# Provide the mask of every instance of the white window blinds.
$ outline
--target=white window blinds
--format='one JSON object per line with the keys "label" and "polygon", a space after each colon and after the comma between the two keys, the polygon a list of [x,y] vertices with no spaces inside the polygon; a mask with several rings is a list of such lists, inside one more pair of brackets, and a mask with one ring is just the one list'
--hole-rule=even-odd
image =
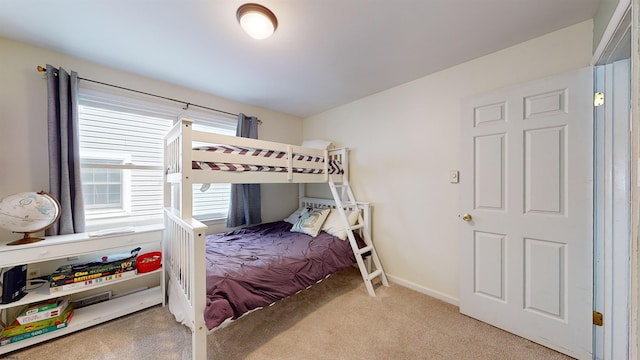
{"label": "white window blinds", "polygon": [[[163,196],[163,137],[178,116],[187,116],[195,121],[194,129],[231,135],[235,135],[237,119],[204,111],[190,110],[188,114],[177,104],[157,103],[137,97],[129,99],[125,95],[80,88],[79,116],[81,169],[86,209],[87,229],[94,229],[109,226],[136,225],[162,222]],[[193,216],[201,221],[224,219],[228,213],[230,184],[213,184],[206,192],[200,192],[200,185],[194,185]]]}

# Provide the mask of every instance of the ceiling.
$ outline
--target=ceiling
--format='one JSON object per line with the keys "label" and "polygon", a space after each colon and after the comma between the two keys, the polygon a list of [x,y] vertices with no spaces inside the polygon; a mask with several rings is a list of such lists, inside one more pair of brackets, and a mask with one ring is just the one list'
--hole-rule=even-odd
{"label": "ceiling", "polygon": [[234,16],[237,9],[245,0],[58,0],[53,3],[47,0],[6,1],[0,7],[0,37],[23,42],[121,70],[168,82],[233,100],[301,117],[306,117],[568,26],[593,18],[600,0],[271,0],[259,0],[278,16],[279,26],[273,37],[260,41],[252,39],[241,30]]}

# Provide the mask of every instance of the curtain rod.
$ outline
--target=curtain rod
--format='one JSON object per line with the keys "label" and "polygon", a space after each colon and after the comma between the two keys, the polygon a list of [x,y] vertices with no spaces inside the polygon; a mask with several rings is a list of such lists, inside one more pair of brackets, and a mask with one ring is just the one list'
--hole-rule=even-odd
{"label": "curtain rod", "polygon": [[[184,104],[186,105],[182,110],[187,110],[191,106],[192,106],[209,110],[237,117],[239,115],[236,114],[217,109],[199,105],[171,98],[149,93],[119,86],[98,81],[95,80],[78,77],[81,81],[82,80],[95,83],[120,89],[133,92],[155,97]],[[37,69],[38,72],[46,72],[46,68],[39,65],[38,64]],[[261,125],[262,121],[257,120]]]}

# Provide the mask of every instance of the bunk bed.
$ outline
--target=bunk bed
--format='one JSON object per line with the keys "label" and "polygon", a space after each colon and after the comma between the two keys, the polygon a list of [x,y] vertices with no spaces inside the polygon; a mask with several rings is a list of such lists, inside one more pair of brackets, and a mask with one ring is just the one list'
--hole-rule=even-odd
{"label": "bunk bed", "polygon": [[[206,337],[209,332],[221,327],[238,318],[306,288],[335,272],[357,263],[370,295],[376,296],[370,281],[379,277],[383,285],[389,285],[370,238],[370,210],[368,204],[355,201],[348,183],[348,158],[346,149],[323,150],[246,138],[194,131],[191,120],[181,119],[165,136],[165,162],[166,180],[164,189],[165,209],[164,266],[168,276],[169,307],[176,319],[191,328],[193,359],[206,359]],[[206,235],[206,226],[192,218],[192,184],[231,183],[244,184],[267,183],[329,183],[334,200],[300,197],[298,214],[318,210],[324,217],[332,213],[339,215],[346,237],[327,234],[309,234],[308,229],[292,230],[296,219],[240,229],[224,234]],[[308,258],[294,258],[293,263],[297,271],[306,267],[307,272],[296,274],[295,279],[283,280],[270,288],[274,273],[267,273],[275,266],[284,266],[281,260],[292,256],[310,253]],[[258,247],[257,243],[273,244],[271,248],[249,253],[246,249]],[[277,234],[277,239],[263,239],[266,232]],[[320,257],[327,257],[319,267],[308,265],[318,262]],[[257,279],[255,285],[248,285],[248,278]],[[275,272],[290,272],[278,267]],[[284,289],[281,282],[292,283]],[[269,258],[275,261],[265,265]],[[371,259],[375,264],[372,272]]]}

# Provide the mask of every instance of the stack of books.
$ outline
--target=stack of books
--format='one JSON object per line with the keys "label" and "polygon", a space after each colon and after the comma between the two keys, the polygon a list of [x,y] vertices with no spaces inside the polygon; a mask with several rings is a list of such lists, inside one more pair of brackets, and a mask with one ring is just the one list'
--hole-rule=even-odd
{"label": "stack of books", "polygon": [[3,329],[0,335],[0,346],[5,346],[23,340],[64,328],[67,326],[71,319],[74,307],[69,298],[52,299],[44,302],[29,305],[20,312],[13,324]]}
{"label": "stack of books", "polygon": [[61,266],[53,273],[49,277],[49,290],[50,294],[61,294],[68,291],[82,289],[99,285],[104,283],[129,277],[135,276],[137,267],[136,258],[140,248],[135,248],[130,254],[105,256],[87,263],[74,264]]}

